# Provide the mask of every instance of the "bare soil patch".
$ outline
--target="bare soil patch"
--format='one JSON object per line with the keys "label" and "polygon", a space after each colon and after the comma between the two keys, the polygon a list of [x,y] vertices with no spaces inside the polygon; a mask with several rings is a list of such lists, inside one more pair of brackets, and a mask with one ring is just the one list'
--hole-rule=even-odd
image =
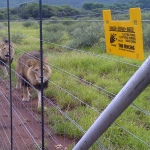
{"label": "bare soil patch", "polygon": [[[12,89],[12,117],[12,123],[13,129],[12,131],[13,135],[12,140],[13,138],[13,146],[14,150],[32,150],[41,149],[42,134],[41,117],[37,110],[37,99],[32,100],[28,102],[22,102],[21,99],[22,95],[20,90]],[[11,134],[10,103],[10,94],[9,83],[1,79],[0,82],[0,150],[9,150],[10,148]],[[47,123],[45,123],[45,134],[44,138],[45,142],[45,149],[48,150],[53,150],[60,149],[62,150],[70,146],[73,142],[72,140],[64,136],[61,136],[55,135],[53,131]]]}

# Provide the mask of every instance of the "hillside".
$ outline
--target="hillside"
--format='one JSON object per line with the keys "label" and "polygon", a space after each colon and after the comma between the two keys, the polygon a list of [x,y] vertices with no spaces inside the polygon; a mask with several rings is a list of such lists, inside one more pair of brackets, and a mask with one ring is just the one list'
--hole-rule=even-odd
{"label": "hillside", "polygon": [[[43,0],[42,2],[46,4],[57,5],[69,5],[76,8],[81,8],[84,3],[95,2],[96,2],[108,5],[111,4],[118,3],[122,2],[121,3],[125,2],[122,0],[81,0],[83,1],[79,0]],[[30,0],[10,0],[10,7],[16,7],[16,5],[19,5],[23,3],[28,3],[32,1]],[[0,0],[0,7],[6,7],[7,5],[7,1],[5,0]],[[133,0],[126,0],[126,2],[131,2],[135,0]],[[39,2],[38,0],[34,0],[35,2]]]}

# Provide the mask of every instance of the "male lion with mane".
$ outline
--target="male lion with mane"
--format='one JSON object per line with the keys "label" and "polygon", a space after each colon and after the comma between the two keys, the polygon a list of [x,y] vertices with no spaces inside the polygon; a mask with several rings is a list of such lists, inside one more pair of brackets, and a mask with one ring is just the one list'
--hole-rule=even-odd
{"label": "male lion with mane", "polygon": [[[1,41],[0,44],[0,68],[1,68],[3,72],[5,77],[9,76],[8,75],[8,72],[6,67],[9,63],[9,41],[7,40],[3,40],[5,41]],[[10,44],[10,59],[11,63],[12,63],[14,55],[14,45],[11,41]]]}
{"label": "male lion with mane", "polygon": [[[30,95],[29,88],[31,85],[35,87],[37,89],[38,101],[38,108],[42,107],[41,106],[41,77],[40,52],[36,51],[30,51],[32,52],[28,52],[19,57],[16,68],[16,70],[19,75],[17,75],[17,80],[16,89],[18,89],[22,88],[23,92],[22,90],[23,96],[22,101],[29,101],[30,99]],[[48,61],[46,57],[44,55],[43,60],[43,87],[46,88],[48,87],[48,81],[51,75],[51,70],[49,64],[48,66]]]}

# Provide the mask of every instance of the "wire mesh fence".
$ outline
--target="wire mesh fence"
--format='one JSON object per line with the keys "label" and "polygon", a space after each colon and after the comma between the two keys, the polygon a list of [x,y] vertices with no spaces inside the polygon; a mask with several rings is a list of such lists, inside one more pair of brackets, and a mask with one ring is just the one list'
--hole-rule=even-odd
{"label": "wire mesh fence", "polygon": [[[31,19],[26,20],[18,19],[10,19],[10,32],[8,29],[8,20],[1,20],[0,25],[0,35],[1,41],[8,39],[10,34],[10,41],[14,43],[15,54],[11,66],[11,80],[9,71],[10,65],[4,62],[9,73],[6,78],[0,69],[0,119],[0,149],[5,150],[12,148],[21,150],[28,149],[44,149],[51,150],[56,149],[67,150],[72,149],[75,145],[96,119],[130,78],[143,62],[106,54],[105,41],[102,16],[97,14],[93,16],[88,14],[83,16],[55,17],[48,19]],[[137,99],[113,124],[98,140],[90,149],[92,150],[105,149],[143,149],[147,150],[150,146],[149,127],[150,129],[150,113],[149,86]],[[20,76],[16,69],[17,63],[20,62],[27,67],[31,67],[18,58],[23,54],[28,52],[41,50],[40,43],[42,43],[43,54],[47,57],[47,65],[51,67],[52,73],[48,83],[48,88],[44,90],[42,98],[44,103],[44,113],[38,106],[38,101],[39,97],[37,88],[31,84],[30,80],[25,76]],[[150,28],[150,21],[147,17],[147,10],[143,12],[143,36],[145,55],[146,59],[149,55],[150,48],[149,43],[150,38],[149,34]],[[22,83],[29,87],[28,92],[30,101],[23,101],[22,89],[17,89],[16,86],[18,76],[22,79]],[[112,19],[125,19],[130,17],[125,13],[115,12]],[[16,1],[10,0],[10,7],[18,7],[19,3]],[[40,74],[33,68],[30,70],[35,74],[34,79]],[[42,126],[42,117],[44,117],[44,126]],[[12,89],[10,90],[10,83],[12,83]],[[39,36],[42,30],[42,38]],[[40,58],[36,59],[40,64]],[[11,112],[11,101],[12,103],[12,114]],[[42,23],[42,28],[40,28],[40,23]],[[11,91],[12,98],[9,97]],[[11,120],[11,114],[12,116],[12,123]],[[42,135],[44,132],[44,138]]]}

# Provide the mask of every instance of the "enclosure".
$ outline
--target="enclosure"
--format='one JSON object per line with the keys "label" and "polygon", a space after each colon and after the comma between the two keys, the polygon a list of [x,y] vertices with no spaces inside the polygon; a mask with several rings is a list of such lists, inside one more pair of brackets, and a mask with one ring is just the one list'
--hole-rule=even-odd
{"label": "enclosure", "polygon": [[[35,1],[23,0],[21,4],[19,1],[7,0],[5,6],[0,9],[6,17],[0,20],[0,40],[10,39],[14,44],[15,52],[12,64],[6,65],[9,74],[6,78],[0,69],[0,150],[7,150],[11,149],[18,150],[33,150],[38,149],[53,150],[57,149],[66,150],[71,150],[103,111],[113,99],[144,61],[135,60],[123,57],[112,55],[106,53],[104,30],[103,21],[102,10],[107,8],[101,9],[99,13],[84,11],[81,16],[78,11],[66,6],[63,8],[56,6],[50,9],[48,6],[42,5],[42,1]],[[128,150],[126,149],[147,150],[150,148],[150,95],[150,87],[147,87],[144,91],[127,109],[108,129],[92,146],[90,150],[108,149],[109,150]],[[26,102],[22,101],[22,89],[16,89],[17,74],[16,69],[17,61],[21,55],[32,50],[40,51],[40,53],[48,58],[48,64],[52,71],[51,77],[48,81],[48,88],[43,90],[42,99],[44,108],[37,108],[38,100],[37,91],[35,87],[31,85],[30,91],[31,95],[30,101]],[[145,59],[150,55],[150,9],[141,9],[142,17],[144,53]],[[129,19],[128,8],[123,10],[112,10],[113,19],[120,20],[125,20]],[[53,15],[57,8],[59,10],[59,15],[45,18],[41,15],[45,13],[46,7]],[[29,13],[39,14],[37,18],[25,16],[31,7],[33,11]],[[67,17],[67,11],[72,12]]]}

